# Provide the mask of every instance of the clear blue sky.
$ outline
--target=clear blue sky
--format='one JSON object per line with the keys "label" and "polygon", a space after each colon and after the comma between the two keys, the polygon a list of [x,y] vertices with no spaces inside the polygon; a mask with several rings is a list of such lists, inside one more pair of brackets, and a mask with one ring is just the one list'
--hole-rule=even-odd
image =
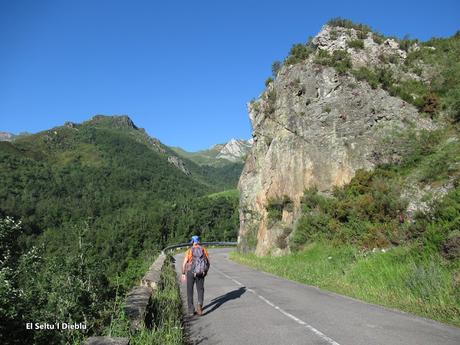
{"label": "clear blue sky", "polygon": [[404,36],[426,40],[433,36],[450,36],[460,29],[460,6],[458,0],[378,1],[239,1],[235,0],[159,1],[92,1],[0,0],[0,130],[16,133],[23,131],[35,132],[62,124],[66,121],[82,122],[95,114],[129,114],[136,124],[168,145],[180,146],[190,151],[198,150],[234,137],[249,138],[251,131],[245,103],[261,93],[265,80],[271,73],[271,62],[284,59],[293,43],[304,42],[317,33],[328,19],[339,16],[364,23],[387,35]]}

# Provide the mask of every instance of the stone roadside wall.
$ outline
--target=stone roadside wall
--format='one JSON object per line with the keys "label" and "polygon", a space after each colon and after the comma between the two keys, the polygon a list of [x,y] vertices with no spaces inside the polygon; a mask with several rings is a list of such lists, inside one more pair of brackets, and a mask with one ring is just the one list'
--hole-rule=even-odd
{"label": "stone roadside wall", "polygon": [[[133,288],[127,295],[124,306],[124,311],[130,322],[130,332],[136,332],[144,324],[148,323],[152,320],[146,320],[147,317],[152,317],[147,312],[160,282],[161,272],[166,260],[166,254],[161,253],[153,263],[140,282],[140,285]],[[84,345],[129,345],[129,338],[96,336],[88,338]]]}

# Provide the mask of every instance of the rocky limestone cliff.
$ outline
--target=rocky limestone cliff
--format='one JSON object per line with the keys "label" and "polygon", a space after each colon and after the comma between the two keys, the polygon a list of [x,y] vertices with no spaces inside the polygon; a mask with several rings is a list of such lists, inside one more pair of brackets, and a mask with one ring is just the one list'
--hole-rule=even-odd
{"label": "rocky limestone cliff", "polygon": [[[372,89],[366,81],[359,81],[350,73],[338,73],[334,68],[318,64],[315,59],[323,49],[331,53],[336,49],[347,50],[354,67],[379,64],[383,56],[390,55],[404,60],[405,54],[395,40],[386,40],[379,44],[375,43],[370,32],[364,41],[364,49],[353,49],[346,44],[357,35],[356,30],[325,26],[313,40],[315,52],[302,62],[291,65],[284,65],[259,98],[248,105],[249,116],[252,124],[254,145],[247,159],[239,182],[240,198],[240,229],[238,241],[240,249],[244,251],[255,249],[256,255],[280,254],[284,251],[277,246],[277,240],[290,234],[298,217],[301,198],[305,189],[315,186],[322,192],[329,192],[333,187],[348,183],[358,169],[371,169],[378,164],[398,160],[398,147],[387,148],[384,143],[387,138],[406,128],[432,128],[431,121],[420,117],[415,107],[379,88]],[[282,214],[282,222],[271,223],[268,218],[268,202],[277,199],[288,200]]]}
{"label": "rocky limestone cliff", "polygon": [[12,141],[14,137],[14,135],[10,133],[6,132],[0,132],[0,141]]}
{"label": "rocky limestone cliff", "polygon": [[[390,38],[386,39],[381,43],[377,43],[374,39],[374,34],[370,32],[363,34],[359,31],[351,28],[346,28],[338,26],[331,26],[327,25],[313,38],[312,43],[320,50],[325,50],[331,53],[338,50],[344,50],[351,54],[352,61],[354,67],[377,65],[382,63],[382,56],[393,57],[397,60],[391,60],[395,63],[400,59],[405,59],[407,55],[406,51],[400,49],[399,43],[394,39]],[[363,49],[354,48],[350,46],[350,41],[362,39],[363,45]]]}

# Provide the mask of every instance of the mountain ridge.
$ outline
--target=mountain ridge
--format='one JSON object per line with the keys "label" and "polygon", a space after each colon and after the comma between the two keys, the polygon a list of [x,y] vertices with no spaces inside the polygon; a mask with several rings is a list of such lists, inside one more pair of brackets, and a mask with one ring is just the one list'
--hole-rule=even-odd
{"label": "mountain ridge", "polygon": [[[158,139],[149,135],[144,128],[138,127],[128,115],[106,115],[98,114],[93,116],[89,119],[79,123],[67,121],[62,125],[56,126],[50,129],[41,131],[34,134],[27,133],[27,135],[36,135],[53,136],[55,131],[66,130],[77,130],[80,128],[93,128],[108,129],[122,132],[130,136],[139,143],[147,145],[153,150],[161,155],[164,155],[169,163],[188,176],[197,175],[208,175],[204,170],[210,170],[211,174],[218,175],[226,169],[232,172],[232,184],[226,187],[233,188],[239,178],[238,171],[242,169],[243,159],[252,145],[247,141],[239,139],[232,139],[228,142],[223,144],[217,144],[208,149],[195,152],[188,152],[178,147],[171,147],[164,144]],[[16,135],[6,132],[0,132],[0,141],[12,141],[24,136],[26,134]]]}
{"label": "mountain ridge", "polygon": [[[96,150],[90,146],[82,146],[79,140],[90,140],[104,131],[121,135],[147,147],[158,155],[163,160],[186,176],[194,179],[200,184],[207,185],[212,191],[218,191],[235,187],[241,170],[242,166],[200,166],[188,158],[180,156],[169,147],[156,138],[149,136],[143,128],[137,126],[128,115],[96,115],[82,123],[66,122],[62,125],[30,135],[15,137],[11,143],[16,146],[21,146],[25,153],[32,157],[54,156],[54,160],[58,161],[63,158],[67,161],[76,157],[89,164],[97,164],[101,161]],[[82,152],[77,152],[79,147]]]}
{"label": "mountain ridge", "polygon": [[245,158],[252,146],[252,139],[247,140],[231,138],[228,142],[216,144],[206,149],[193,152],[189,152],[179,147],[171,147],[175,152],[185,158],[191,159],[198,164],[203,165],[222,166],[233,163],[243,163]]}

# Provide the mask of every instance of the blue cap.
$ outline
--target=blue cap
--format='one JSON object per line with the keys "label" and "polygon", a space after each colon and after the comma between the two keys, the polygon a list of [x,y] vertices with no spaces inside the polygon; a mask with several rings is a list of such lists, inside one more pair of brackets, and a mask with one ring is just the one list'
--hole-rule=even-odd
{"label": "blue cap", "polygon": [[193,236],[192,236],[190,244],[191,243],[199,243],[200,241],[199,236],[195,235]]}

